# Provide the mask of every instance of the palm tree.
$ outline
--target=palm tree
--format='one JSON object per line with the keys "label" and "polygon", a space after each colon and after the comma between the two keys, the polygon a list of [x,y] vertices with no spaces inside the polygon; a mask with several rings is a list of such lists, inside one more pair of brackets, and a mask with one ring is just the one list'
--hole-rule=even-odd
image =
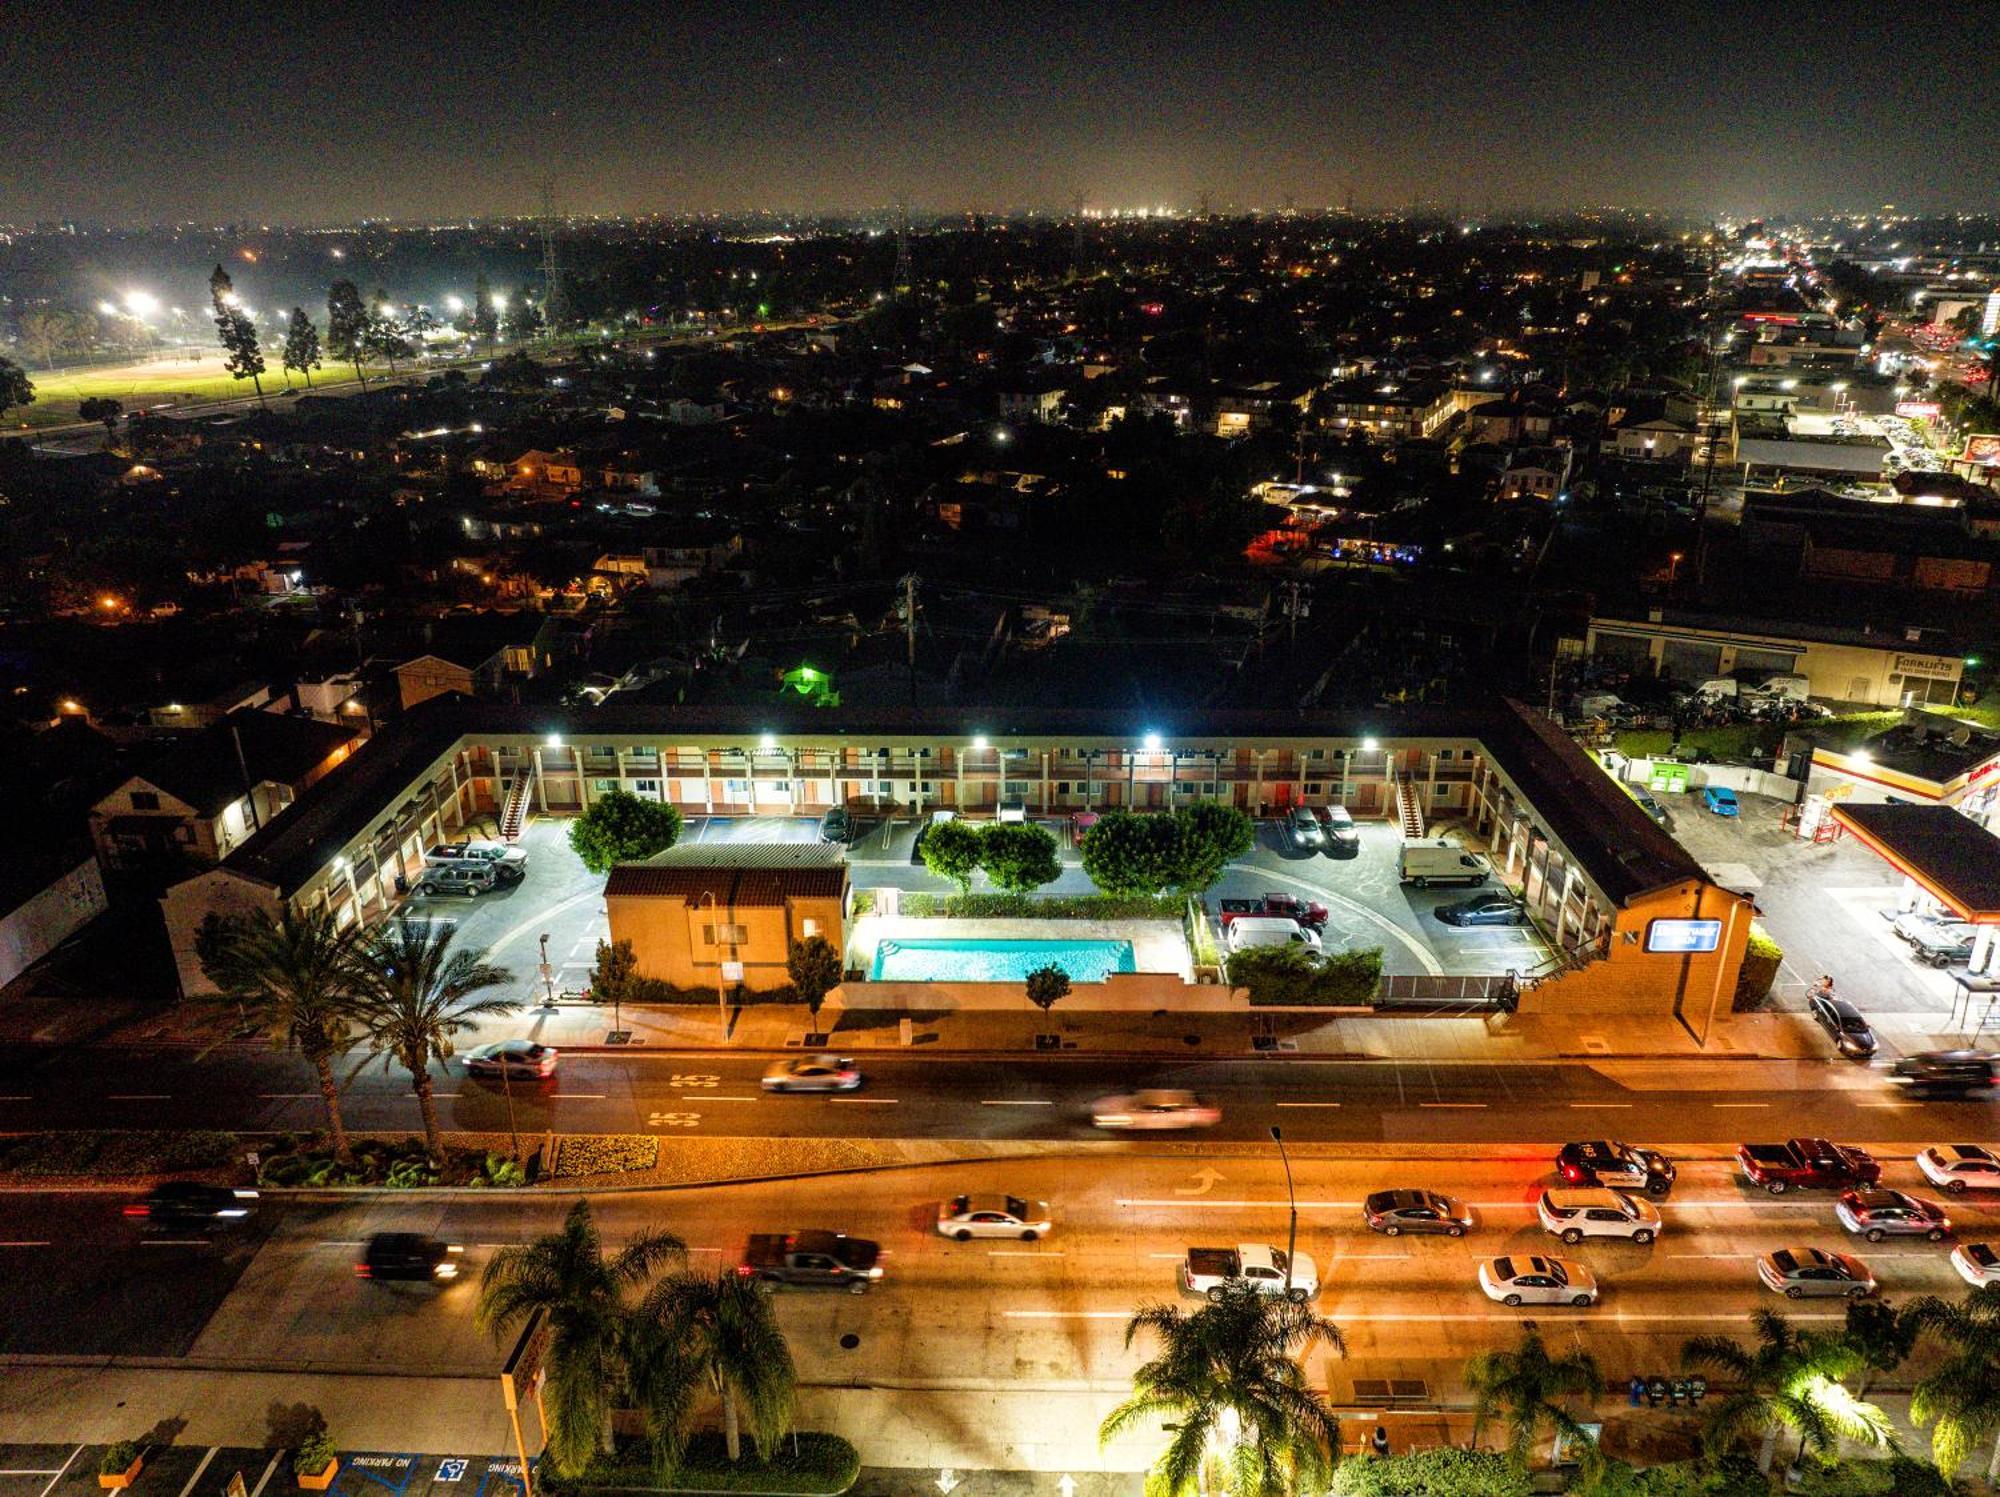
{"label": "palm tree", "polygon": [[347,1045],[361,1010],[358,924],[340,928],[332,914],[324,909],[301,915],[286,906],[275,916],[265,911],[206,924],[196,941],[203,972],[276,1049],[294,1049],[315,1069],[334,1156],[344,1163],[351,1158],[333,1060]]}
{"label": "palm tree", "polygon": [[1147,1482],[1148,1497],[1185,1497],[1212,1482],[1233,1497],[1267,1497],[1324,1487],[1340,1455],[1338,1419],[1310,1384],[1300,1359],[1321,1345],[1345,1355],[1344,1341],[1336,1325],[1305,1306],[1240,1285],[1193,1313],[1163,1305],[1144,1306],[1127,1324],[1126,1346],[1143,1330],[1159,1336],[1161,1351],[1134,1374],[1134,1393],[1107,1416],[1100,1429],[1100,1443],[1165,1415],[1176,1420],[1174,1438],[1155,1464]]}
{"label": "palm tree", "polygon": [[1561,1401],[1571,1397],[1593,1397],[1603,1391],[1603,1378],[1592,1356],[1578,1349],[1552,1359],[1538,1334],[1526,1331],[1517,1350],[1490,1350],[1473,1357],[1466,1366],[1466,1383],[1475,1396],[1475,1447],[1486,1420],[1499,1415],[1508,1429],[1507,1450],[1516,1463],[1524,1468],[1545,1424],[1558,1442],[1565,1438],[1587,1448],[1590,1436]]}
{"label": "palm tree", "polygon": [[451,1056],[456,1035],[480,1019],[514,1013],[522,1006],[517,999],[475,996],[512,980],[510,971],[484,962],[484,952],[452,951],[452,927],[428,922],[398,921],[378,929],[362,946],[360,988],[364,999],[363,1018],[371,1050],[402,1065],[409,1073],[421,1110],[429,1153],[435,1162],[444,1158],[428,1066]]}
{"label": "palm tree", "polygon": [[476,1317],[495,1338],[539,1313],[546,1316],[551,1334],[544,1364],[549,1459],[560,1474],[579,1474],[599,1450],[610,1450],[610,1418],[621,1379],[620,1351],[625,1336],[630,1298],[664,1263],[684,1257],[685,1243],[666,1232],[641,1232],[608,1259],[588,1203],[580,1199],[570,1210],[561,1230],[497,1251],[483,1272]]}
{"label": "palm tree", "polygon": [[[1946,1357],[1912,1389],[1910,1411],[1913,1424],[1932,1426],[1932,1457],[1939,1471],[1949,1479],[1976,1445],[1990,1437],[2000,1436],[2000,1287],[1985,1285],[1972,1290],[1956,1305],[1930,1295],[1910,1303],[1904,1314],[1921,1339],[1934,1338],[1945,1346]],[[2000,1476],[2000,1437],[1988,1465],[1988,1483]]]}
{"label": "palm tree", "polygon": [[661,1475],[671,1476],[683,1455],[696,1400],[705,1387],[721,1400],[726,1451],[732,1464],[741,1457],[740,1419],[745,1416],[760,1460],[768,1461],[779,1438],[790,1428],[796,1384],[795,1366],[765,1289],[741,1274],[726,1270],[713,1276],[683,1272],[656,1283],[634,1317],[628,1358],[635,1396],[645,1409]]}
{"label": "palm tree", "polygon": [[1757,1343],[1753,1350],[1726,1336],[1700,1336],[1683,1343],[1682,1365],[1703,1367],[1728,1379],[1732,1390],[1711,1404],[1705,1419],[1704,1441],[1718,1454],[1749,1432],[1761,1431],[1764,1437],[1758,1458],[1759,1470],[1769,1472],[1780,1430],[1790,1430],[1801,1438],[1799,1454],[1831,1455],[1842,1438],[1877,1447],[1888,1447],[1893,1439],[1886,1417],[1878,1407],[1857,1400],[1838,1380],[1862,1366],[1862,1356],[1843,1334],[1798,1333],[1779,1313],[1761,1308],[1751,1316]]}

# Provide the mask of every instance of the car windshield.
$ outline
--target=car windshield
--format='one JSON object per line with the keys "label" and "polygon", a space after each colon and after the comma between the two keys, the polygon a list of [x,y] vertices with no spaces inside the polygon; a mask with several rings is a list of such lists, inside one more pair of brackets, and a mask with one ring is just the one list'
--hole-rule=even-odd
{"label": "car windshield", "polygon": [[952,1199],[948,1209],[952,1215],[963,1215],[969,1209],[970,1197],[961,1195]]}
{"label": "car windshield", "polygon": [[1497,1260],[1494,1265],[1494,1272],[1497,1279],[1503,1282],[1513,1280],[1517,1275],[1517,1269],[1511,1257],[1504,1257]]}
{"label": "car windshield", "polygon": [[1869,1027],[1866,1021],[1858,1015],[1850,1015],[1840,1017],[1840,1027],[1844,1032],[1853,1033],[1867,1033]]}
{"label": "car windshield", "polygon": [[1548,1273],[1555,1279],[1558,1284],[1566,1285],[1570,1282],[1569,1277],[1560,1263],[1552,1260],[1547,1265]]}
{"label": "car windshield", "polygon": [[1025,1201],[1020,1198],[1010,1196],[1005,1199],[1005,1207],[1008,1214],[1017,1220],[1024,1220],[1029,1213]]}

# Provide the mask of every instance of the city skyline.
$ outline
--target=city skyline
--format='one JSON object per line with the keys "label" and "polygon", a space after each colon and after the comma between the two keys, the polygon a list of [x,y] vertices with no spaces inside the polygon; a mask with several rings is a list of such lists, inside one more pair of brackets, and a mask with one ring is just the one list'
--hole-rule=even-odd
{"label": "city skyline", "polygon": [[[1985,206],[1983,144],[2000,124],[1970,9],[1928,21],[1920,73],[1890,20],[1860,13],[1812,35],[1773,34],[1749,17],[1719,16],[1691,35],[1674,20],[1597,8],[1538,29],[1514,15],[1409,16],[1392,7],[1271,5],[1211,16],[1171,6],[1126,7],[1109,20],[974,7],[943,21],[893,9],[799,17],[764,6],[686,10],[667,17],[522,15],[512,27],[465,7],[434,7],[415,31],[376,7],[257,14],[192,47],[191,10],[146,8],[79,38],[67,17],[30,15],[1,46],[19,83],[0,110],[15,138],[29,140],[0,220],[128,223],[430,221],[533,213],[551,179],[560,211],[577,215],[862,211],[901,200],[941,211],[1108,209],[1459,206],[1474,214],[1597,205],[1743,216],[1877,209],[1946,214]],[[89,129],[48,128],[83,105]],[[1916,81],[1934,108],[1912,107]]]}

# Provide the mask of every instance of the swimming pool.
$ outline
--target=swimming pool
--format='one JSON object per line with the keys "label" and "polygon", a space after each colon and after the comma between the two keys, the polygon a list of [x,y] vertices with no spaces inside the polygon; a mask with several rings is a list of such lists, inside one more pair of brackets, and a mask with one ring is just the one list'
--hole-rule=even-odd
{"label": "swimming pool", "polygon": [[921,981],[1020,982],[1032,971],[1050,965],[1058,966],[1075,982],[1102,982],[1108,973],[1137,971],[1131,941],[1105,940],[887,939],[877,945],[870,976],[873,981]]}

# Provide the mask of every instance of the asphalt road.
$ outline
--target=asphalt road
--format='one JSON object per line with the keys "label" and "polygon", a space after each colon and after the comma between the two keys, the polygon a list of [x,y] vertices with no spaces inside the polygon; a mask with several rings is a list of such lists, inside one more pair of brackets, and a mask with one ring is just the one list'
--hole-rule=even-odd
{"label": "asphalt road", "polygon": [[[1726,1145],[1809,1131],[1873,1142],[1913,1144],[1992,1133],[1994,1101],[1916,1099],[1889,1081],[1885,1068],[1837,1061],[1731,1059],[1575,1061],[1510,1064],[1413,1060],[1041,1058],[1029,1053],[990,1058],[861,1049],[865,1086],[851,1097],[772,1096],[758,1087],[769,1056],[686,1053],[570,1054],[549,1083],[511,1085],[514,1118],[522,1131],[610,1132],[685,1131],[708,1136],[1079,1139],[1097,1136],[1086,1117],[1092,1099],[1145,1086],[1192,1088],[1221,1106],[1216,1139],[1262,1139],[1276,1122],[1298,1141],[1546,1143],[1607,1133],[1674,1144]],[[214,1052],[16,1048],[0,1062],[0,1132],[53,1128],[218,1127],[248,1132],[316,1127],[321,1114],[310,1072],[294,1058],[247,1046]],[[347,1123],[361,1129],[415,1129],[420,1118],[405,1075],[376,1061],[353,1080],[345,1096]],[[506,1131],[509,1099],[499,1083],[467,1079],[456,1060],[435,1079],[442,1123],[454,1131]]]}

